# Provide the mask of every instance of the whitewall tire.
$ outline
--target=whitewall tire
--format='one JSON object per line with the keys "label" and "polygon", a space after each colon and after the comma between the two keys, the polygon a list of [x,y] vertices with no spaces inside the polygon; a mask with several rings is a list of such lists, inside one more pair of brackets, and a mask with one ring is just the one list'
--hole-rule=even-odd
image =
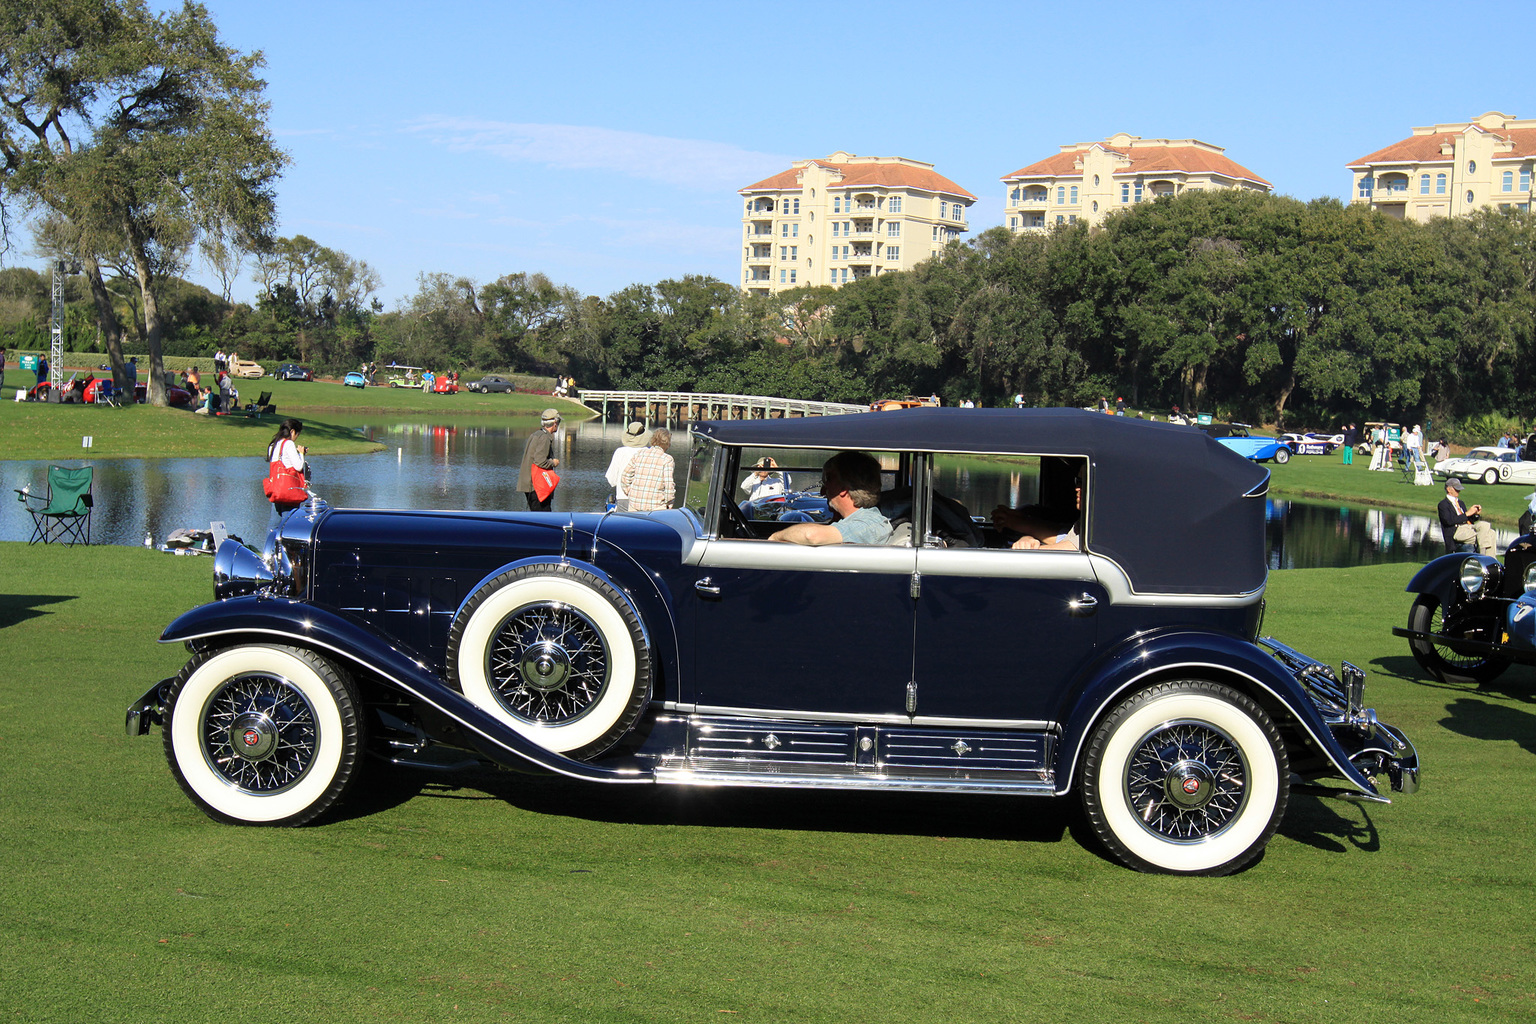
{"label": "whitewall tire", "polygon": [[1230,687],[1197,680],[1160,684],[1127,697],[1106,716],[1090,739],[1084,763],[1082,801],[1091,828],[1114,856],[1127,865],[1148,872],[1219,875],[1238,870],[1258,857],[1278,826],[1289,800],[1289,758],[1273,721],[1254,701]]}
{"label": "whitewall tire", "polygon": [[351,684],[332,664],[312,652],[278,645],[245,645],[194,658],[184,667],[172,689],[163,730],[165,751],[176,779],[188,796],[212,818],[235,824],[300,825],[321,815],[342,797],[356,776],[362,742],[362,726]]}
{"label": "whitewall tire", "polygon": [[591,573],[566,565],[539,565],[510,570],[487,582],[463,604],[450,629],[447,657],[450,676],[467,698],[514,730],[548,750],[580,759],[597,756],[624,736],[635,723],[650,697],[650,657],[640,622],[628,602],[610,586]]}

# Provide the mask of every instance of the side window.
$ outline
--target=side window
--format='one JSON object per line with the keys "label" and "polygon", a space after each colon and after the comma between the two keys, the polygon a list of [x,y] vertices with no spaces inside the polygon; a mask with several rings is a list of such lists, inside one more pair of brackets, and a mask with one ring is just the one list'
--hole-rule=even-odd
{"label": "side window", "polygon": [[1081,508],[1086,507],[1086,478],[1087,460],[1082,458],[1022,455],[1018,456],[935,456],[931,474],[931,519],[926,542],[927,546],[978,547],[1007,552],[1038,548],[1074,550],[1082,548]]}

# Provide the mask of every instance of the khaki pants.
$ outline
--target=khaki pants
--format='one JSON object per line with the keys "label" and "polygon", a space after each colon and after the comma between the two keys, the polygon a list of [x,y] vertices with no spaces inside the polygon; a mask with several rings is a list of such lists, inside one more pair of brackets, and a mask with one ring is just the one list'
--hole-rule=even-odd
{"label": "khaki pants", "polygon": [[1452,538],[1460,543],[1475,542],[1479,554],[1496,555],[1497,540],[1494,528],[1485,521],[1480,520],[1457,526]]}

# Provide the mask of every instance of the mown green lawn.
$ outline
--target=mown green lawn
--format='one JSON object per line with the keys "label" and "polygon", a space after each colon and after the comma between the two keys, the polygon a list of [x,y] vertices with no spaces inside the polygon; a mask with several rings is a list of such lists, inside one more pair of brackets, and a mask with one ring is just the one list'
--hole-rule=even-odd
{"label": "mown green lawn", "polygon": [[1235,878],[1185,879],[1138,875],[1109,862],[1079,834],[1067,803],[1003,799],[605,788],[479,770],[450,776],[373,770],[337,821],[294,831],[221,827],[194,810],[167,773],[158,736],[124,737],[123,708],[152,682],[177,670],[185,652],[152,641],[173,614],[210,598],[211,559],[177,558],[126,548],[0,547],[0,832],[6,857],[0,880],[0,1013],[17,1021],[714,1021],[1237,1021],[1336,1022],[1529,1020],[1536,1011],[1532,777],[1536,770],[1536,672],[1518,667],[1483,691],[1427,682],[1389,628],[1406,618],[1408,565],[1273,573],[1266,630],[1328,661],[1346,657],[1369,670],[1369,702],[1416,741],[1425,765],[1424,790],[1381,807],[1298,796],[1263,860]]}

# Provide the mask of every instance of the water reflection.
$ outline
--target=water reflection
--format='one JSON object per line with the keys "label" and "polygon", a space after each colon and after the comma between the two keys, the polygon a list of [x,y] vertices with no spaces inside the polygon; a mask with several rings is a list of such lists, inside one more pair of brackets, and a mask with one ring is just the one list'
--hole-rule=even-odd
{"label": "water reflection", "polygon": [[[312,461],[315,487],[331,504],[349,507],[514,510],[527,507],[516,485],[523,444],[537,424],[537,417],[458,418],[453,421],[382,421],[370,416],[333,419],[388,447],[383,453],[353,456],[315,456]],[[266,533],[270,507],[260,491],[267,465],[259,450],[249,458],[104,460],[95,462],[93,541],[137,546],[148,531],[158,542],[178,527],[206,528],[210,520],[223,520],[231,532],[257,543]],[[1274,569],[1425,561],[1445,551],[1435,516],[1271,500],[1266,505],[1269,565]],[[556,511],[602,509],[610,489],[603,475],[612,452],[622,441],[622,424],[593,421],[565,424],[558,437],[562,481],[553,503]],[[964,464],[941,468],[937,487],[982,515],[998,504],[1019,505],[1036,501],[1036,477]],[[47,462],[0,462],[0,495],[27,484],[36,492],[45,486]],[[30,535],[30,520],[18,502],[0,520],[0,540],[25,541]],[[674,442],[680,496],[690,447],[680,436]],[[1514,531],[1500,531],[1501,546],[1514,539]]]}

